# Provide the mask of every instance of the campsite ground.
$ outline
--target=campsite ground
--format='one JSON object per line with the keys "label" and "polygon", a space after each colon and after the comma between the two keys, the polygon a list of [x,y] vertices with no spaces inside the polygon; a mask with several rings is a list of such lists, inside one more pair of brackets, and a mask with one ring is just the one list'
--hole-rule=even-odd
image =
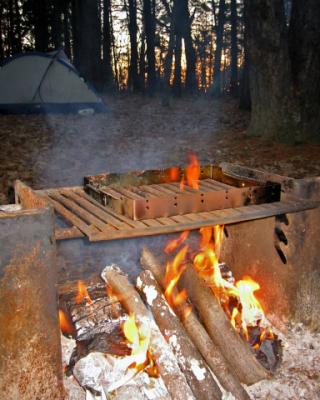
{"label": "campsite ground", "polygon": [[320,175],[319,145],[285,145],[266,141],[260,138],[247,137],[245,133],[249,118],[248,113],[239,111],[236,100],[216,100],[202,97],[174,99],[169,107],[162,107],[160,98],[156,97],[152,98],[140,96],[119,95],[105,98],[106,103],[109,107],[109,113],[90,116],[70,115],[58,115],[0,116],[0,204],[7,202],[6,195],[8,188],[15,179],[20,179],[36,188],[64,185],[73,185],[81,183],[84,175],[106,171],[122,171],[136,169],[154,168],[185,163],[186,153],[190,150],[195,151],[202,162],[215,162],[226,161],[242,164],[296,177]]}

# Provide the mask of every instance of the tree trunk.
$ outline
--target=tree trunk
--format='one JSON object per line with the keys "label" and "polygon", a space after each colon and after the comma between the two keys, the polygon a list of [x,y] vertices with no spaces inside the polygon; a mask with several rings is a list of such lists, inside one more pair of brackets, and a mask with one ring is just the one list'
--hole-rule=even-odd
{"label": "tree trunk", "polygon": [[219,5],[219,12],[217,20],[216,33],[216,46],[214,66],[213,83],[212,95],[216,96],[220,96],[221,92],[221,59],[223,44],[223,38],[225,18],[225,0],[220,0]]}
{"label": "tree trunk", "polygon": [[71,58],[71,47],[70,28],[70,5],[70,1],[68,1],[64,3],[63,15],[64,17],[64,22],[63,26],[64,30],[64,50],[68,57]]}
{"label": "tree trunk", "polygon": [[298,0],[293,0],[292,5],[291,17],[289,35],[289,48],[292,67],[294,91],[298,99],[301,112],[301,135],[303,139],[309,139],[320,142],[320,36],[319,32],[320,18],[320,2],[317,0],[305,0],[302,2]]}
{"label": "tree trunk", "polygon": [[104,89],[111,90],[114,86],[114,80],[112,66],[112,40],[111,31],[112,33],[110,16],[111,12],[111,0],[104,0],[103,15],[104,24],[103,25],[103,66],[104,70],[103,71]]}
{"label": "tree trunk", "polygon": [[250,71],[249,73],[250,65],[248,53],[247,35],[246,20],[246,10],[244,5],[243,9],[244,29],[243,48],[244,46],[244,56],[241,75],[240,86],[239,91],[240,89],[240,94],[239,105],[240,109],[247,110],[251,110],[251,106],[250,85]]}
{"label": "tree trunk", "polygon": [[141,88],[145,89],[145,72],[146,68],[145,67],[145,43],[145,32],[142,32],[140,41],[141,43],[139,59],[139,75]]}
{"label": "tree trunk", "polygon": [[182,39],[181,37],[178,33],[175,38],[175,48],[174,53],[175,59],[174,70],[173,91],[174,95],[180,97],[181,95],[181,66],[182,46]]}
{"label": "tree trunk", "polygon": [[173,5],[173,10],[172,15],[173,13],[174,27],[175,38],[174,51],[174,73],[173,88],[173,92],[175,96],[181,96],[182,83],[181,78],[182,67],[181,63],[182,51],[183,24],[184,21],[181,17],[181,10],[182,12],[181,4],[182,4],[180,0],[174,0]]}
{"label": "tree trunk", "polygon": [[4,57],[4,49],[3,32],[3,10],[1,6],[0,8],[0,62],[3,61]]}
{"label": "tree trunk", "polygon": [[169,100],[170,90],[170,84],[172,69],[173,56],[174,52],[175,40],[175,33],[174,20],[173,13],[168,11],[170,18],[170,27],[169,40],[167,52],[164,62],[164,72],[162,88],[163,95],[162,98],[162,106],[169,106],[170,102]]}
{"label": "tree trunk", "polygon": [[136,0],[129,0],[129,24],[128,24],[130,40],[130,60],[129,71],[128,84],[129,90],[138,91],[139,89],[138,62],[137,34],[138,27],[137,26],[137,5]]}
{"label": "tree trunk", "polygon": [[52,22],[51,21],[52,29],[52,40],[55,48],[59,48],[62,46],[63,40],[62,42],[63,25],[62,21],[63,5],[61,1],[62,0],[52,0],[52,14],[51,18]]}
{"label": "tree trunk", "polygon": [[33,1],[33,7],[32,7],[34,14],[34,27],[35,51],[47,52],[49,45],[49,27],[48,4],[48,0],[43,0],[39,2],[34,0]]}
{"label": "tree trunk", "polygon": [[230,89],[230,93],[234,95],[238,95],[238,48],[237,33],[238,23],[237,4],[237,0],[231,0],[231,72]]}
{"label": "tree trunk", "polygon": [[143,4],[144,26],[146,39],[147,49],[147,88],[149,93],[151,94],[154,92],[156,83],[155,60],[155,16],[153,6],[150,0],[143,0]]}
{"label": "tree trunk", "polygon": [[285,141],[291,141],[298,138],[298,129],[300,114],[293,97],[289,57],[283,0],[265,0],[255,1],[245,0],[247,29],[248,50],[250,62],[250,88],[252,104],[251,122],[248,133],[255,135],[261,135],[267,138],[275,138]]}
{"label": "tree trunk", "polygon": [[96,85],[100,85],[100,63],[101,59],[100,46],[101,42],[100,29],[100,22],[98,12],[98,4],[96,1],[86,0],[74,0],[74,39],[75,44],[74,48],[75,52],[75,63],[81,74],[87,80]]}
{"label": "tree trunk", "polygon": [[183,35],[185,42],[186,61],[187,65],[186,78],[185,86],[188,92],[193,92],[197,89],[196,70],[196,53],[193,45],[193,41],[191,33],[191,24],[192,20],[189,13],[188,0],[181,1],[182,7],[182,15],[179,17],[183,19]]}

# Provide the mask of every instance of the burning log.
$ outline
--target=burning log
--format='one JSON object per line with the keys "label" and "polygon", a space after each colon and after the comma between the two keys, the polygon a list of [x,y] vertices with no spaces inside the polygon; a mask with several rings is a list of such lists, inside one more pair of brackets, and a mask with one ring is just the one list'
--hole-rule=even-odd
{"label": "burning log", "polygon": [[184,328],[167,303],[165,297],[162,295],[161,290],[150,270],[141,273],[137,279],[137,286],[140,292],[143,294],[162,333],[167,339],[178,361],[180,368],[185,375],[188,383],[197,399],[221,399],[222,394],[220,389],[214,380],[203,359],[195,346],[188,336]]}
{"label": "burning log", "polygon": [[[242,386],[238,378],[228,366],[227,362],[219,348],[213,342],[205,329],[193,312],[189,314],[188,318],[184,318],[184,310],[178,308],[174,308],[179,317],[190,338],[198,349],[220,383],[225,390],[233,394],[236,399],[243,400],[249,400],[250,397]],[[152,271],[158,283],[164,287],[164,282],[165,268],[158,263],[154,255],[145,247],[142,251],[141,258],[141,265],[144,269]]]}
{"label": "burning log", "polygon": [[159,329],[149,316],[148,310],[142,301],[138,293],[128,279],[117,267],[112,266],[104,269],[101,276],[110,286],[121,302],[123,306],[128,312],[136,315],[138,322],[143,323],[147,321],[151,327],[151,353],[157,364],[161,376],[173,400],[196,400],[184,376],[179,368],[177,361],[169,346],[163,337]]}
{"label": "burning log", "polygon": [[194,270],[192,265],[188,264],[187,268],[181,277],[180,283],[181,287],[185,288],[193,304],[198,311],[209,334],[213,341],[223,352],[225,358],[230,366],[242,382],[250,385],[264,379],[270,378],[270,374],[256,359],[253,355],[249,347],[240,337],[238,333],[234,330],[220,305],[214,296],[212,292]]}

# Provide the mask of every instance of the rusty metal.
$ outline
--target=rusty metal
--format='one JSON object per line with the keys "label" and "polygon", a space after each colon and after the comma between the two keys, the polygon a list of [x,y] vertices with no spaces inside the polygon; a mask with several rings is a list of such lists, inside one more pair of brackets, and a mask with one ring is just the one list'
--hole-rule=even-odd
{"label": "rusty metal", "polygon": [[[316,330],[320,330],[320,321],[319,317],[320,309],[320,266],[319,247],[316,242],[320,236],[320,207],[310,210],[301,210],[296,212],[253,221],[249,221],[227,226],[224,242],[222,259],[229,264],[236,279],[240,279],[245,275],[249,275],[260,284],[261,288],[256,294],[273,323],[279,326],[291,320],[295,320],[303,322]],[[320,200],[320,178],[297,180],[288,185],[283,197],[290,197],[296,194],[307,199]]]}
{"label": "rusty metal", "polygon": [[220,167],[209,165],[201,169],[198,191],[187,187],[182,191],[179,187],[179,182],[184,170],[174,167],[175,174],[172,178],[172,169],[125,173],[126,174],[103,174],[95,176],[85,177],[85,190],[104,206],[108,206],[116,212],[134,220],[139,220],[182,215],[189,213],[203,212],[254,204],[267,203],[280,200],[280,184],[246,178],[240,178],[224,173]]}
{"label": "rusty metal", "polygon": [[0,260],[0,388],[1,398],[6,400],[63,399],[60,333],[57,310],[57,302],[56,289],[57,276],[55,259],[54,219],[52,209],[48,208],[40,208],[36,210],[23,210],[14,214],[0,213],[0,241],[1,245]]}

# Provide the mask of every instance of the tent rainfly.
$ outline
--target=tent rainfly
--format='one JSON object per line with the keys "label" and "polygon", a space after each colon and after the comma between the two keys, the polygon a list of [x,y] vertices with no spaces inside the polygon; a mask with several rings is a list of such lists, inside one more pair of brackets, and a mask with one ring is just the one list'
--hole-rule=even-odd
{"label": "tent rainfly", "polygon": [[63,50],[59,50],[49,53],[40,53],[36,52],[21,54],[15,56],[7,59],[0,68],[0,113],[5,114],[48,113],[54,112],[61,113],[76,112],[82,113],[91,112],[102,112],[106,111],[105,105],[92,88],[88,85],[68,59]]}

